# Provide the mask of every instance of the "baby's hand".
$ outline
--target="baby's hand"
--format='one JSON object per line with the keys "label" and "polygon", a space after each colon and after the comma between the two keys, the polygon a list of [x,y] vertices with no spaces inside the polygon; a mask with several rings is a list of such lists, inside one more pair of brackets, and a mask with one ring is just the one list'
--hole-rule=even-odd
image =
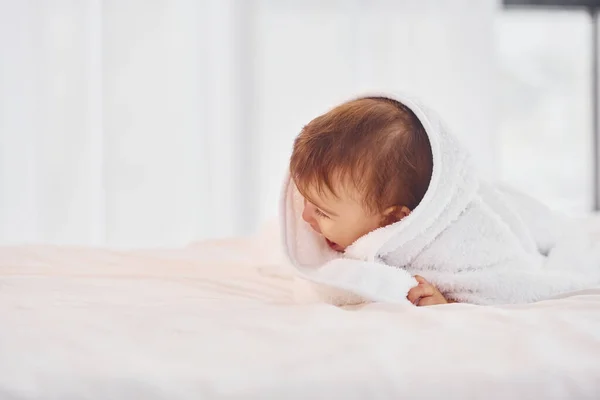
{"label": "baby's hand", "polygon": [[444,296],[440,293],[438,289],[427,281],[422,277],[418,275],[413,276],[417,281],[419,283],[418,286],[414,287],[408,292],[407,299],[412,303],[418,306],[427,306],[431,305],[444,304],[448,303]]}

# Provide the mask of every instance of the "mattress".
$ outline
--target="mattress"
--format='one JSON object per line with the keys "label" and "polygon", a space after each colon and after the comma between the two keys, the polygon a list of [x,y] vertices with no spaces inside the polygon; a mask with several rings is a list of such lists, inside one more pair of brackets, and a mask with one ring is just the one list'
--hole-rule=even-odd
{"label": "mattress", "polygon": [[371,304],[350,308],[340,308],[314,301],[299,290],[299,284],[273,248],[276,239],[263,233],[254,237],[196,243],[184,248],[125,251],[73,247],[25,246],[0,248],[0,399],[402,399],[600,399],[600,288],[566,294],[560,298],[529,305],[490,307],[462,304],[422,307]]}

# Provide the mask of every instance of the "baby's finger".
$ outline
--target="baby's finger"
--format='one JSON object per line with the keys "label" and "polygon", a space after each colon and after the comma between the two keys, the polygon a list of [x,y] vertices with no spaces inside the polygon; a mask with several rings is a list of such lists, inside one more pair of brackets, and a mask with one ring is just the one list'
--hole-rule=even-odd
{"label": "baby's finger", "polygon": [[416,281],[420,284],[427,284],[429,283],[426,279],[419,275],[415,275],[414,277]]}
{"label": "baby's finger", "polygon": [[420,298],[423,291],[421,285],[420,285],[410,289],[408,293],[407,298],[411,303],[415,304],[418,299]]}
{"label": "baby's finger", "polygon": [[425,297],[432,296],[434,293],[434,287],[429,284],[419,284],[419,285],[409,290],[407,297],[409,301],[414,304],[419,299]]}

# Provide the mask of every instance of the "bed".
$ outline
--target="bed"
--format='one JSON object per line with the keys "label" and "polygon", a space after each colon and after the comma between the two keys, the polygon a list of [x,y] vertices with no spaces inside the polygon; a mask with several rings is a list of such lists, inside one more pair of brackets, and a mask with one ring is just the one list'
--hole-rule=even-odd
{"label": "bed", "polygon": [[269,228],[255,237],[194,243],[184,248],[128,251],[74,247],[36,246],[5,247],[0,249],[0,399],[403,399],[600,399],[600,288],[581,291],[532,305],[490,307],[456,304],[423,308],[374,304],[343,309],[311,300],[310,296],[303,296],[298,282],[272,249],[277,237]]}

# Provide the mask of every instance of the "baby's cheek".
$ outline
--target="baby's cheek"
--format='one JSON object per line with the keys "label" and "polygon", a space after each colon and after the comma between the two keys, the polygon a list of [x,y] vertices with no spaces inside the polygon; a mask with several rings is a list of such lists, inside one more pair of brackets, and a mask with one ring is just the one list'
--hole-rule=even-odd
{"label": "baby's cheek", "polygon": [[326,228],[328,233],[326,236],[327,236],[332,240],[341,245],[345,245],[347,240],[348,235],[346,231],[341,227],[334,225],[330,225]]}
{"label": "baby's cheek", "polygon": [[342,239],[343,243],[339,243],[346,247],[354,243],[361,235],[359,234],[355,231],[348,229],[341,232],[340,231],[340,236]]}
{"label": "baby's cheek", "polygon": [[319,223],[319,228],[321,229],[321,233],[325,236],[329,237],[335,235],[336,233],[335,225],[331,224],[332,223],[326,220],[321,220]]}

